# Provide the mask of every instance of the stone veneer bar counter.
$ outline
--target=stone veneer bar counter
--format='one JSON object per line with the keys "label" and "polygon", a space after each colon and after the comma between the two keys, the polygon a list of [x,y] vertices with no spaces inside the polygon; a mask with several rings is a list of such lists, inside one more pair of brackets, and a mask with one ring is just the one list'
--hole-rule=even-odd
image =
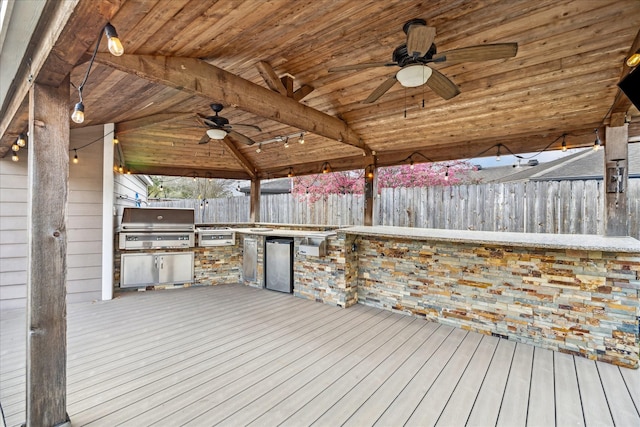
{"label": "stone veneer bar counter", "polygon": [[638,368],[639,346],[640,241],[629,237],[607,237],[591,235],[562,235],[443,230],[394,227],[352,227],[338,230],[337,240],[343,244],[345,257],[344,276],[346,299],[381,308],[407,313],[445,324],[633,368]]}

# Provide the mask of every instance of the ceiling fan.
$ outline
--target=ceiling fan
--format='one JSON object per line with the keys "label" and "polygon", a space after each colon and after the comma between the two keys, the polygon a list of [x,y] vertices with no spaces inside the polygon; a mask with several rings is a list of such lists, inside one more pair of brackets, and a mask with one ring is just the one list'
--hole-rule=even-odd
{"label": "ceiling fan", "polygon": [[428,27],[424,19],[412,19],[404,24],[403,30],[407,36],[406,43],[399,46],[393,51],[392,58],[393,62],[379,62],[348,65],[330,68],[328,72],[350,71],[378,67],[397,66],[401,69],[375,89],[363,103],[372,103],[376,101],[398,82],[405,87],[416,87],[426,84],[438,95],[447,100],[457,96],[460,92],[459,87],[447,77],[427,64],[436,63],[456,64],[463,62],[478,62],[515,57],[518,47],[517,43],[505,43],[469,46],[438,53],[434,42],[436,31],[435,27]]}
{"label": "ceiling fan", "polygon": [[244,128],[261,132],[261,129],[257,126],[246,124],[229,124],[229,120],[217,114],[224,109],[223,104],[214,103],[209,105],[216,115],[210,116],[205,116],[197,113],[198,120],[208,129],[200,140],[198,144],[207,144],[211,139],[220,140],[224,139],[228,135],[229,135],[239,142],[248,145],[252,145],[256,143],[250,138],[236,131],[237,128]]}

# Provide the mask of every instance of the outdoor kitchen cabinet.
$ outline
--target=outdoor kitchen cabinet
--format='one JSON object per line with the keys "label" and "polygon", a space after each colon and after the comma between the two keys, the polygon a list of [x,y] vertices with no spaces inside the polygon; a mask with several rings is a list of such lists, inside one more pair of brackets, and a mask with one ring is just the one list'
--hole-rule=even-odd
{"label": "outdoor kitchen cabinet", "polygon": [[120,288],[148,286],[163,284],[184,283],[190,283],[193,281],[194,269],[194,252],[177,252],[173,253],[130,253],[121,255],[121,273]]}

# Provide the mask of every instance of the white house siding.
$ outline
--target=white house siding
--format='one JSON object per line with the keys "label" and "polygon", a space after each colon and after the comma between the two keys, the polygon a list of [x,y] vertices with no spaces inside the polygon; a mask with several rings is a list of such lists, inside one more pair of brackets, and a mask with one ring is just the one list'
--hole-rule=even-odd
{"label": "white house siding", "polygon": [[[96,126],[71,131],[70,148],[84,147],[77,152],[80,163],[74,164],[70,162],[69,171],[68,220],[67,224],[68,236],[67,261],[67,299],[70,303],[74,302],[101,299],[102,279],[102,209],[103,127]],[[69,155],[73,159],[74,151]]]}
{"label": "white house siding", "polygon": [[0,309],[24,307],[26,300],[27,254],[27,164],[25,152],[21,150],[19,162],[13,162],[10,155],[4,158],[0,158]]}
{"label": "white house siding", "polygon": [[123,210],[124,207],[148,207],[147,200],[147,186],[150,182],[145,181],[149,178],[142,176],[123,174],[116,174],[114,181],[114,201],[116,216],[114,227],[118,227],[121,222]]}

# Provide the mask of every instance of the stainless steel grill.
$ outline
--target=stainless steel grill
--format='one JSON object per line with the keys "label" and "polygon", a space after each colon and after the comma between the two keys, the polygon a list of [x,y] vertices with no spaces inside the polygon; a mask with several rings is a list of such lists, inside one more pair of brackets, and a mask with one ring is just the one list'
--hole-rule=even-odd
{"label": "stainless steel grill", "polygon": [[195,246],[195,240],[194,209],[144,208],[124,208],[122,222],[119,231],[119,248],[123,250],[177,248],[190,248]]}
{"label": "stainless steel grill", "polygon": [[217,246],[230,246],[235,245],[235,233],[230,227],[201,227],[197,229],[198,239],[198,246],[202,247]]}

